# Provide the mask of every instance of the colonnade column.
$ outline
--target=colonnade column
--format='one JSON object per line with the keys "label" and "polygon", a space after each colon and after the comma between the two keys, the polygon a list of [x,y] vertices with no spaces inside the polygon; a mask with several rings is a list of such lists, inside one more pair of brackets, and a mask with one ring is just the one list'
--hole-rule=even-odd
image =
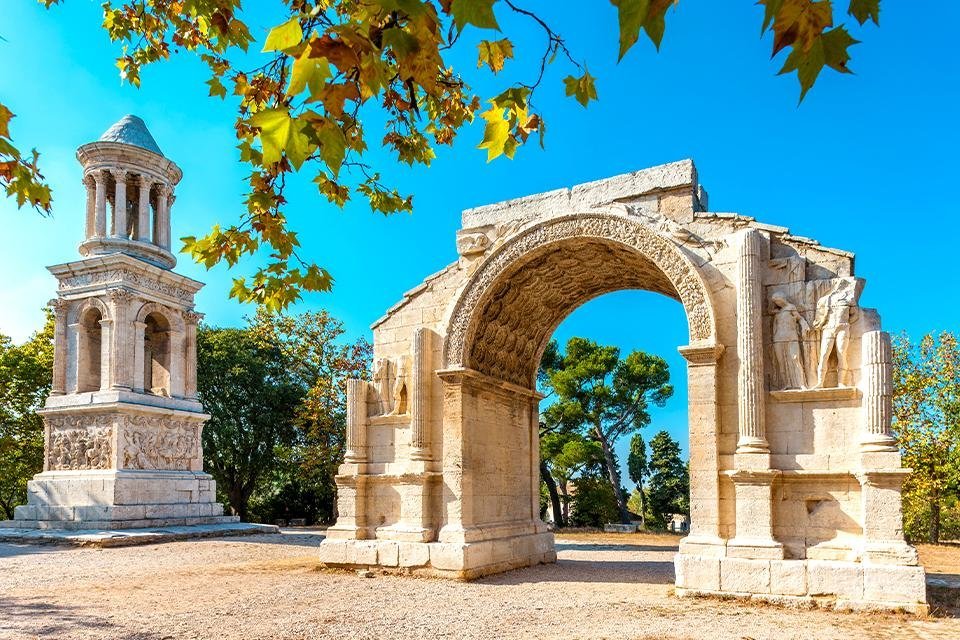
{"label": "colonnade column", "polygon": [[85,235],[85,239],[91,239],[96,233],[96,182],[92,176],[86,175],[83,179],[83,183],[86,189]]}
{"label": "colonnade column", "polygon": [[150,200],[150,191],[153,183],[145,175],[141,174],[139,184],[138,220],[137,231],[137,240],[143,242],[151,242]]}
{"label": "colonnade column", "polygon": [[106,237],[107,232],[106,193],[106,179],[102,171],[93,171],[92,175],[95,182],[94,213],[95,220],[94,231],[96,237]]}
{"label": "colonnade column", "polygon": [[120,169],[111,170],[115,180],[114,205],[114,219],[113,230],[115,235],[122,238],[127,237],[128,233],[127,202],[127,174],[126,170]]}
{"label": "colonnade column", "polygon": [[54,311],[55,326],[54,331],[54,352],[53,375],[50,395],[62,395],[66,392],[67,354],[67,316],[68,305],[67,301],[61,298],[56,298],[47,303]]}
{"label": "colonnade column", "polygon": [[170,250],[170,201],[172,198],[172,191],[168,185],[161,183],[158,186],[158,196],[156,214],[154,243],[164,249]]}

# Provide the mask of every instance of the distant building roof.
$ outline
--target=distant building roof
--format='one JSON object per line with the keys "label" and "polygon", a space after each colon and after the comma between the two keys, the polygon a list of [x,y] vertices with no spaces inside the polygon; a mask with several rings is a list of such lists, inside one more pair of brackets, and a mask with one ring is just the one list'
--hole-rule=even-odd
{"label": "distant building roof", "polygon": [[126,115],[113,125],[100,137],[100,141],[121,143],[139,147],[150,151],[162,156],[162,152],[142,119],[134,115]]}

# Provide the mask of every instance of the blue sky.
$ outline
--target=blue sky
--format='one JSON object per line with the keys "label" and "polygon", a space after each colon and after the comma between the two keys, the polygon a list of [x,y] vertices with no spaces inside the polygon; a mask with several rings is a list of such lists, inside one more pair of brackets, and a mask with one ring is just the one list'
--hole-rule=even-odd
{"label": "blue sky", "polygon": [[[485,153],[474,148],[482,132],[479,125],[465,132],[454,149],[441,149],[432,168],[396,168],[385,153],[373,155],[387,179],[416,194],[414,214],[383,218],[356,204],[339,211],[318,198],[307,174],[290,189],[288,216],[300,228],[305,254],[329,269],[337,280],[333,293],[307,296],[298,309],[327,308],[345,322],[351,336],[369,335],[369,326],[408,289],[456,258],[454,239],[461,209],[583,182],[687,157],[694,157],[714,211],[737,211],[857,253],[857,273],[868,280],[862,304],[880,309],[887,330],[913,333],[960,328],[960,274],[951,243],[958,237],[958,55],[952,44],[960,13],[957,3],[940,2],[922,10],[914,3],[885,1],[881,28],[855,29],[854,76],[826,72],[799,108],[796,78],[775,76],[783,58],[769,59],[770,37],[759,38],[762,9],[753,3],[686,0],[671,12],[661,53],[643,38],[618,66],[615,9],[600,1],[578,11],[544,1],[523,3],[549,18],[577,57],[587,59],[601,98],[587,110],[563,95],[562,78],[571,71],[560,63],[549,72],[535,102],[548,124],[547,147],[522,149],[515,159],[485,163]],[[49,12],[30,0],[4,0],[0,25],[0,98],[18,114],[11,131],[21,147],[37,146],[55,195],[54,215],[47,219],[0,199],[4,233],[0,234],[0,331],[22,340],[41,323],[41,307],[56,291],[44,266],[74,259],[83,224],[83,191],[74,152],[128,112],[143,116],[162,149],[185,171],[173,211],[174,237],[202,234],[212,223],[233,221],[242,208],[244,167],[238,163],[232,127],[235,104],[207,97],[203,68],[187,55],[144,71],[141,90],[120,83],[113,61],[118,51],[101,29],[99,1],[71,0]],[[674,348],[685,341],[685,319],[678,303],[645,292],[622,292],[602,297],[577,310],[558,330],[558,338],[583,335],[628,349],[641,348],[667,356],[680,389],[668,407],[655,413],[654,429],[667,428],[687,447],[684,367]],[[230,276],[222,267],[209,272],[182,257],[177,271],[207,283],[197,303],[212,324],[236,325],[250,309],[227,300]],[[517,43],[518,59],[507,63],[508,78],[532,79],[544,36],[530,24],[499,11],[502,26]],[[451,58],[482,96],[503,88],[509,79],[475,70],[474,36]],[[276,21],[273,0],[248,1],[247,23],[260,42]]]}

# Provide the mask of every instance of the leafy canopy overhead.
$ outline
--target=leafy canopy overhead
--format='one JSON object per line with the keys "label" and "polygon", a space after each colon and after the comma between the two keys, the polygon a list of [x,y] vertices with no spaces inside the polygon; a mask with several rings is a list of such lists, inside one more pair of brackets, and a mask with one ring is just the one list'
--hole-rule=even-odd
{"label": "leafy canopy overhead", "polygon": [[[237,104],[235,126],[240,160],[249,165],[249,188],[239,220],[212,229],[205,237],[183,237],[183,250],[208,268],[222,262],[234,267],[243,256],[268,257],[251,275],[235,279],[230,296],[278,310],[297,300],[301,291],[324,291],[333,286],[332,274],[299,253],[300,240],[285,218],[287,177],[309,171],[320,195],[339,208],[355,196],[367,201],[372,210],[387,214],[412,211],[413,198],[382,182],[380,170],[369,163],[371,145],[380,144],[408,165],[430,165],[437,145],[452,145],[459,131],[479,115],[485,123],[479,149],[486,151],[488,160],[513,156],[534,132],[542,146],[546,129],[544,115],[535,110],[533,100],[548,66],[561,63],[573,72],[563,79],[565,93],[585,107],[599,98],[597,82],[544,18],[510,0],[285,0],[253,63],[248,52],[257,40],[242,18],[241,0],[106,0],[103,4],[103,28],[122,48],[116,64],[123,79],[139,87],[143,67],[169,58],[175,51],[195,54],[210,68],[209,95]],[[848,74],[849,48],[856,42],[836,15],[844,10],[858,23],[879,22],[880,0],[758,0],[764,11],[762,32],[772,31],[774,55],[788,51],[781,73],[797,73],[802,99],[825,67]],[[478,41],[477,66],[499,75],[519,53],[509,34],[500,33],[499,15],[513,13],[547,35],[535,79],[505,81],[503,90],[490,98],[474,95],[461,72],[446,61],[447,53],[465,47],[461,34],[472,29],[493,37]],[[14,114],[0,104],[0,186],[22,206],[28,203],[42,211],[50,211],[51,194],[37,165],[37,152],[25,156],[11,143],[7,125]],[[632,49],[643,32],[658,49],[663,43],[670,9],[678,0],[609,0],[616,13],[620,60]],[[367,113],[372,121],[386,120],[382,136],[364,125]],[[63,0],[38,0],[48,7]]]}

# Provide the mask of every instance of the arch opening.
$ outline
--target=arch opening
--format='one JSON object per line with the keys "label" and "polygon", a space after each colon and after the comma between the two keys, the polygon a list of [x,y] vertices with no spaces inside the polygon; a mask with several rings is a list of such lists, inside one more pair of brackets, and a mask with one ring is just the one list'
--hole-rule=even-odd
{"label": "arch opening", "polygon": [[145,391],[157,395],[170,395],[171,347],[170,342],[171,327],[169,322],[161,313],[153,312],[148,314],[144,320],[144,341],[143,345],[144,355],[143,359],[144,365],[143,379]]}
{"label": "arch opening", "polygon": [[83,392],[97,391],[101,389],[102,349],[102,325],[103,315],[98,308],[92,306],[83,311],[80,317],[79,322],[77,373],[77,392]]}
{"label": "arch opening", "polygon": [[[608,433],[615,437],[610,441],[631,522],[650,528],[685,533],[689,526],[689,494],[686,464],[689,460],[689,419],[687,405],[686,361],[676,348],[686,342],[686,320],[682,306],[673,298],[653,292],[631,289],[604,294],[578,306],[559,325],[549,340],[556,343],[557,351],[546,355],[546,360],[557,366],[556,354],[567,356],[570,352],[570,340],[577,339],[573,351],[583,353],[592,349],[580,339],[596,344],[603,352],[610,347],[618,349],[619,362],[624,363],[632,352],[644,353],[651,381],[657,376],[658,362],[661,358],[669,375],[670,395],[663,404],[658,404],[651,388],[640,408],[649,418],[641,427],[631,420],[620,429],[617,423],[629,409],[621,396],[612,402],[605,420]],[[564,413],[550,413],[558,397],[547,378],[538,376],[538,391],[546,396],[540,403],[540,429],[541,519],[557,528],[565,526],[601,526],[619,521],[618,505],[610,487],[608,472],[593,431],[586,422],[573,431],[558,422]],[[670,487],[661,482],[667,477],[662,474],[652,486],[650,473],[641,470],[639,482],[633,477],[629,463],[632,437],[642,437],[649,462],[652,443],[656,436],[664,461],[664,440],[662,431],[677,445],[682,469],[670,467]],[[614,389],[619,379],[641,384],[637,377],[618,377],[617,369],[606,371],[611,362],[599,359],[604,366],[581,373],[582,387],[588,390],[600,376],[608,388]],[[652,506],[641,492],[643,485],[653,489],[657,502]],[[587,391],[586,403],[598,398]],[[665,544],[677,543],[666,538]]]}
{"label": "arch opening", "polygon": [[471,336],[465,362],[467,367],[517,385],[533,388],[541,354],[559,324],[577,308],[596,297],[619,290],[645,290],[663,294],[679,301],[680,296],[668,277],[646,256],[617,242],[589,238],[568,240],[549,244],[529,254],[506,270],[483,299],[471,324]]}

